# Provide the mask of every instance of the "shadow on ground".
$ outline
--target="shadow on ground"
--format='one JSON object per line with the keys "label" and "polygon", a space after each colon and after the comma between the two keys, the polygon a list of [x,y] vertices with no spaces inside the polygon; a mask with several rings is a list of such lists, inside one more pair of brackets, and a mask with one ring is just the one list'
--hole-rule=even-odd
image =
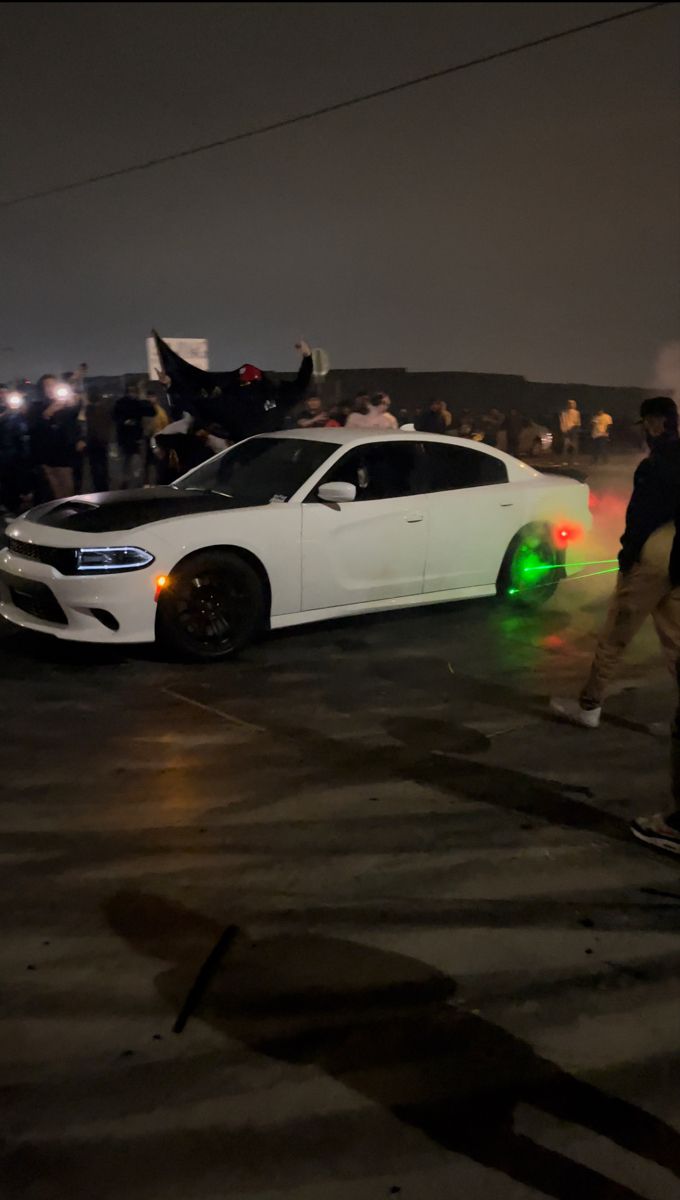
{"label": "shadow on ground", "polygon": [[[225,939],[221,924],[179,905],[143,893],[120,892],[105,906],[106,916],[113,930],[136,952],[171,964],[155,979],[158,990],[168,1008],[177,1014],[190,994],[194,1018],[198,1018],[257,1053],[293,1064],[311,1064],[447,1149],[493,1169],[559,1200],[641,1200],[639,1193],[514,1131],[514,1110],[520,1102],[586,1128],[680,1176],[680,1135],[661,1120],[576,1078],[534,1052],[530,1045],[454,1003],[455,981],[418,960],[346,940],[302,934],[253,941],[237,929]],[[219,938],[224,951],[221,961],[197,976],[197,968]]]}

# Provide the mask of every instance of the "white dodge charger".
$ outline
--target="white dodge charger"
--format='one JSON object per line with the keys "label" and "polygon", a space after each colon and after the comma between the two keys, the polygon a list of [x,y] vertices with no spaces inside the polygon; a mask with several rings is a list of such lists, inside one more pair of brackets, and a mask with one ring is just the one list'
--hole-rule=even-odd
{"label": "white dodge charger", "polygon": [[311,429],[256,436],[240,443],[185,475],[172,486],[80,496],[43,504],[9,524],[7,545],[0,553],[0,613],[14,624],[70,640],[105,643],[138,643],[160,639],[176,651],[199,659],[219,659],[234,653],[263,628],[277,628],[367,612],[500,594],[512,602],[532,603],[551,595],[564,573],[569,541],[589,526],[588,487],[568,477],[540,473],[504,453],[469,441],[427,434]]}

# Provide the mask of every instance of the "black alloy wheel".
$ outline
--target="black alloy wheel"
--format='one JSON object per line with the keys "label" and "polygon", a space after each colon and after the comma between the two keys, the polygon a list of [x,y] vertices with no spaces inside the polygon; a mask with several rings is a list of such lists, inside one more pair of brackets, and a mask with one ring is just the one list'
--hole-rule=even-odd
{"label": "black alloy wheel", "polygon": [[220,660],[234,655],[253,638],[264,622],[265,614],[264,589],[256,571],[235,553],[207,550],[192,556],[172,572],[159,598],[156,630],[161,640],[182,656],[200,660]]}

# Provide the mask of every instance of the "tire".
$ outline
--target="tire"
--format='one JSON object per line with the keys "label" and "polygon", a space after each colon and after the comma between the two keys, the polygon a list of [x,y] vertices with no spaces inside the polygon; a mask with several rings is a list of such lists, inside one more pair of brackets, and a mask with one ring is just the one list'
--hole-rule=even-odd
{"label": "tire", "polygon": [[543,526],[529,526],[516,536],[508,548],[497,580],[497,592],[507,603],[522,607],[539,607],[554,595],[561,579],[565,578],[564,563],[564,551],[557,549],[552,542],[549,529]]}
{"label": "tire", "polygon": [[181,657],[202,661],[216,661],[232,657],[252,640],[265,621],[265,598],[263,584],[254,568],[236,553],[218,550],[206,550],[194,554],[173,570],[159,598],[156,627],[158,640]]}

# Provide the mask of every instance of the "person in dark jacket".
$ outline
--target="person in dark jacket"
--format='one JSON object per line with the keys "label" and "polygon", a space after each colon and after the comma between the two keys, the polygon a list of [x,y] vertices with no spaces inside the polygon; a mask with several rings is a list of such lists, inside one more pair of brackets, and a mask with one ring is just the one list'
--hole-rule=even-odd
{"label": "person in dark jacket", "polygon": [[92,487],[95,492],[109,491],[109,447],[112,431],[112,418],[110,405],[97,388],[89,388],[87,396],[87,402],[84,408],[86,431],[86,446]]}
{"label": "person in dark jacket", "polygon": [[21,509],[25,499],[31,492],[28,427],[22,397],[0,385],[0,508],[11,514],[17,514]]}
{"label": "person in dark jacket", "polygon": [[513,407],[510,411],[505,420],[503,428],[505,429],[507,440],[507,452],[514,457],[519,457],[520,443],[521,434],[524,424],[524,419],[521,413],[517,409]]}
{"label": "person in dark jacket", "polygon": [[646,400],[641,404],[640,419],[644,427],[650,452],[635,471],[633,492],[627,509],[625,529],[621,539],[617,585],[597,647],[589,675],[578,700],[554,699],[551,704],[553,711],[567,720],[588,728],[597,728],[600,722],[602,704],[606,689],[625,650],[648,616],[652,616],[659,639],[674,674],[680,654],[680,539],[674,543],[676,515],[680,508],[680,442],[677,407],[670,397],[658,396]]}
{"label": "person in dark jacket", "polygon": [[38,381],[34,400],[30,408],[29,421],[32,460],[37,468],[36,487],[37,497],[64,498],[74,493],[74,461],[80,445],[80,427],[78,406],[74,404],[71,389],[62,383],[53,375],[44,375]]}
{"label": "person in dark jacket", "polygon": [[434,398],[423,413],[417,416],[414,422],[415,429],[419,432],[437,434],[445,434],[447,429],[443,411],[444,406],[443,401]]}
{"label": "person in dark jacket", "polygon": [[118,444],[121,456],[121,487],[126,490],[136,478],[140,481],[146,456],[142,454],[142,445],[144,437],[143,418],[155,416],[154,404],[145,399],[140,399],[133,385],[131,385],[126,388],[125,394],[116,401],[113,412],[113,418],[116,428]]}

